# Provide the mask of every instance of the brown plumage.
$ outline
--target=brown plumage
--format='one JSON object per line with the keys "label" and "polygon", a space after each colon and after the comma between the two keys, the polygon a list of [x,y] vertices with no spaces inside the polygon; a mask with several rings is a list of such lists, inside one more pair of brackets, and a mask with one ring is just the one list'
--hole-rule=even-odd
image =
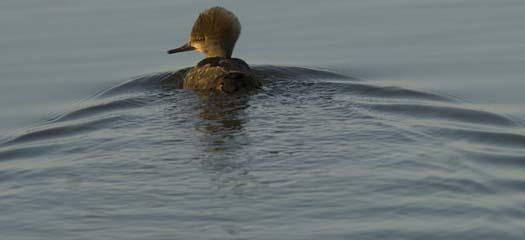
{"label": "brown plumage", "polygon": [[210,91],[214,91],[226,93],[232,93],[240,91],[248,91],[259,88],[261,84],[255,77],[250,68],[243,60],[234,58],[211,57],[213,58],[207,58],[198,63],[195,67],[191,68],[186,74],[184,79],[183,88]]}

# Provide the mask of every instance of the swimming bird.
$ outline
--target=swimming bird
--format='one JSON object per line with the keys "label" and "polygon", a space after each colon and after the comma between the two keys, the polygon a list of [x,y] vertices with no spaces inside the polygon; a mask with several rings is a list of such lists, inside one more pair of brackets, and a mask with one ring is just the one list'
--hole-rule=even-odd
{"label": "swimming bird", "polygon": [[185,74],[182,87],[197,90],[208,90],[226,93],[231,93],[243,90],[252,90],[260,87],[261,83],[256,79],[252,71],[247,63],[240,59],[231,57],[234,48],[241,31],[241,26],[237,17],[231,12],[221,7],[214,7],[206,10],[199,15],[193,26],[188,42],[182,46],[168,51],[168,54],[189,51],[195,51],[204,53],[206,58],[193,67]]}

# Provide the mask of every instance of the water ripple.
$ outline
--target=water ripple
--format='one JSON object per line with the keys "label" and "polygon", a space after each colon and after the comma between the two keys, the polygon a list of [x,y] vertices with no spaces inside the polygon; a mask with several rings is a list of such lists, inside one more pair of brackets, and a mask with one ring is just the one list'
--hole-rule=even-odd
{"label": "water ripple", "polygon": [[118,122],[123,118],[119,116],[85,121],[75,122],[70,122],[51,124],[41,127],[35,129],[29,130],[24,133],[14,137],[8,141],[2,144],[2,146],[7,146],[17,144],[50,139],[61,138],[78,135],[84,133],[96,130],[102,129],[106,126],[114,124]]}
{"label": "water ripple", "polygon": [[[377,84],[327,71],[296,67],[254,66],[257,76],[264,79],[264,88],[250,95],[204,95],[180,89],[181,72],[164,72],[137,77],[102,92],[42,124],[16,134],[0,144],[0,211],[16,220],[9,229],[19,230],[25,226],[34,226],[44,229],[59,226],[60,230],[88,236],[114,228],[139,234],[171,231],[175,222],[188,232],[167,238],[208,238],[212,233],[220,239],[230,239],[236,234],[253,238],[258,234],[277,239],[286,238],[304,239],[303,231],[308,228],[315,238],[368,239],[441,239],[518,238],[524,234],[525,208],[525,132],[521,125],[507,117],[451,98],[421,91]],[[156,238],[143,234],[144,239]]]}

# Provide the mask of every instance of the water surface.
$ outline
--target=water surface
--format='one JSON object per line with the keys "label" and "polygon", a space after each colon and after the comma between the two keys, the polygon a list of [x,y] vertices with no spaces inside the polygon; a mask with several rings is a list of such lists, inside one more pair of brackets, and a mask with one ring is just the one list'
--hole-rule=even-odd
{"label": "water surface", "polygon": [[522,28],[524,4],[520,1],[331,1],[328,5],[313,1],[291,1],[283,3],[247,1],[224,1],[224,5],[238,14],[244,29],[235,55],[248,61],[265,81],[263,89],[251,95],[215,96],[201,95],[174,87],[177,70],[194,64],[201,56],[196,54],[164,55],[164,51],[183,43],[197,13],[210,5],[210,1],[111,1],[56,1],[5,1],[0,4],[0,26],[3,33],[0,44],[6,51],[0,58],[0,107],[0,233],[10,239],[521,239],[525,232],[525,138],[523,101],[525,46]]}

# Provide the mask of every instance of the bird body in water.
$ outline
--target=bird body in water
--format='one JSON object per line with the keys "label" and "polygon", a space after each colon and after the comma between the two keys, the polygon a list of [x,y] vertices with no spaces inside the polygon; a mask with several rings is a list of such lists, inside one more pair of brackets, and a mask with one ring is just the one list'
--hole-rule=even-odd
{"label": "bird body in water", "polygon": [[238,19],[233,13],[221,7],[213,7],[201,13],[198,17],[193,26],[188,43],[176,49],[169,50],[168,54],[194,50],[205,54],[206,58],[187,71],[184,77],[183,88],[198,90],[213,91],[227,93],[231,93],[243,90],[252,90],[260,87],[261,83],[256,79],[252,71],[247,63],[240,59],[231,57],[235,44],[240,34],[241,27]]}

